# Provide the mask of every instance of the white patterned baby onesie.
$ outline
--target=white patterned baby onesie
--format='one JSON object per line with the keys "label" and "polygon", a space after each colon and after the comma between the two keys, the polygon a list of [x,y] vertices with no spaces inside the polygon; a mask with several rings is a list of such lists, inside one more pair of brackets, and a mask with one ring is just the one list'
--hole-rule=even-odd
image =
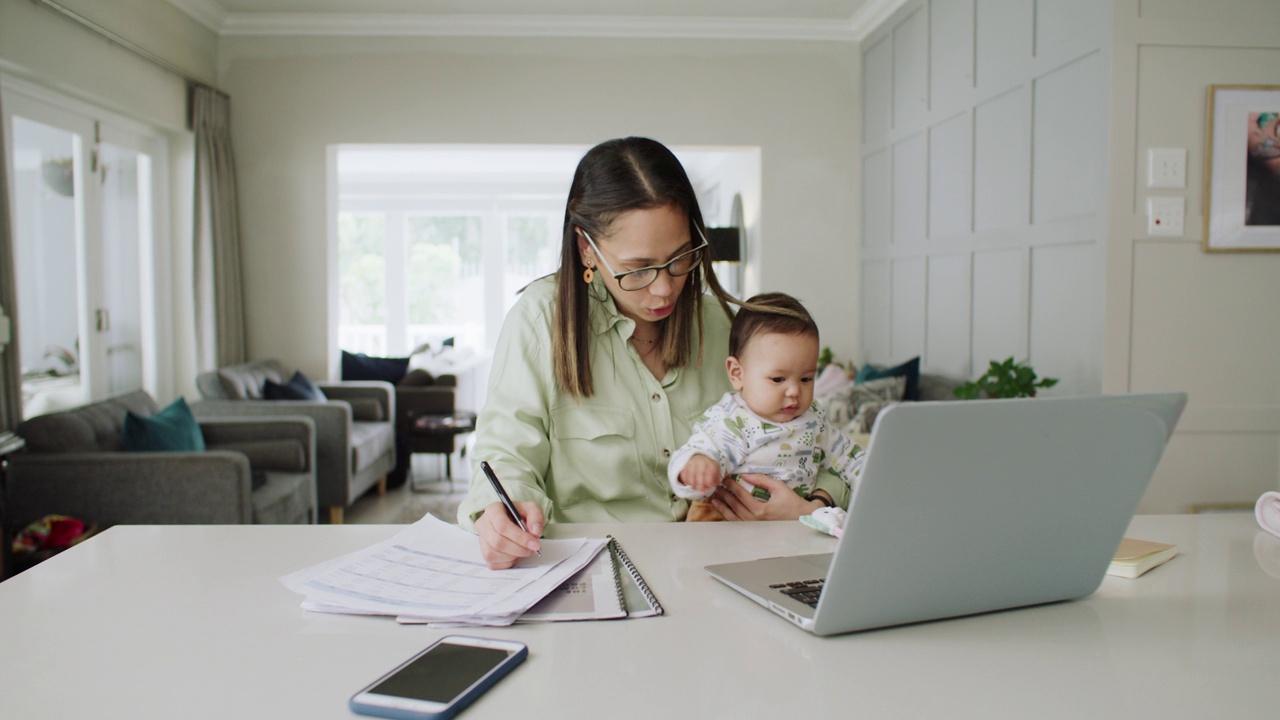
{"label": "white patterned baby onesie", "polygon": [[828,424],[824,410],[815,401],[804,414],[787,423],[776,423],[762,419],[750,410],[737,392],[730,392],[705,412],[694,425],[691,437],[670,459],[668,473],[670,485],[676,496],[687,499],[699,499],[712,494],[697,492],[679,481],[679,473],[694,454],[706,455],[719,464],[721,477],[753,473],[765,474],[784,482],[803,497],[808,497],[815,487],[817,472],[829,467],[852,488],[865,463],[865,450],[848,439],[837,427]]}

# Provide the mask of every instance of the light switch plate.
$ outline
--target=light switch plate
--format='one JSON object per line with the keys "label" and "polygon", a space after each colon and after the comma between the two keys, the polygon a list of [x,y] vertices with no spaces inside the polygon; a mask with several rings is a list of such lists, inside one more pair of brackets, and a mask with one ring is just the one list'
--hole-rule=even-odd
{"label": "light switch plate", "polygon": [[1149,236],[1183,236],[1184,232],[1185,204],[1185,199],[1181,197],[1149,197],[1148,202],[1148,223],[1147,232]]}
{"label": "light switch plate", "polygon": [[1184,189],[1186,185],[1186,148],[1149,148],[1148,188]]}

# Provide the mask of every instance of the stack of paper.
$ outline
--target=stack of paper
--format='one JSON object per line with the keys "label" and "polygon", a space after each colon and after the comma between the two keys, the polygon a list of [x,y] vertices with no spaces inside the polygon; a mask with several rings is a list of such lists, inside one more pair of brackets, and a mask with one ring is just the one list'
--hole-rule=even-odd
{"label": "stack of paper", "polygon": [[508,625],[592,561],[608,542],[607,538],[591,539],[541,540],[541,555],[529,558],[506,570],[488,570],[475,535],[428,515],[386,541],[280,578],[285,586],[305,596],[304,609],[322,612],[397,616],[401,621],[481,625]]}

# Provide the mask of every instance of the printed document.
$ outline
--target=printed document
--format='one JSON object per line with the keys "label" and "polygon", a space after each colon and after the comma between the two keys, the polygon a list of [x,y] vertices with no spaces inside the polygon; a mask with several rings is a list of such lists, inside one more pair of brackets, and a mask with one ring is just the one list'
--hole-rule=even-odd
{"label": "printed document", "polygon": [[607,538],[541,540],[541,556],[529,557],[508,570],[488,570],[475,535],[428,515],[386,541],[280,578],[283,585],[307,597],[302,607],[313,611],[396,616],[421,622],[441,622],[465,624],[507,625],[587,565],[607,545]]}

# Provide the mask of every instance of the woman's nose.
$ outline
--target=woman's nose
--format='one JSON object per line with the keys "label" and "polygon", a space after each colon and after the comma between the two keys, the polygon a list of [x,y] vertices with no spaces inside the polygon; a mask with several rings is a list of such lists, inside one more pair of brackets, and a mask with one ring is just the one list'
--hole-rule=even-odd
{"label": "woman's nose", "polygon": [[659,271],[658,275],[649,287],[650,294],[660,297],[668,297],[672,295],[676,279],[665,271]]}

